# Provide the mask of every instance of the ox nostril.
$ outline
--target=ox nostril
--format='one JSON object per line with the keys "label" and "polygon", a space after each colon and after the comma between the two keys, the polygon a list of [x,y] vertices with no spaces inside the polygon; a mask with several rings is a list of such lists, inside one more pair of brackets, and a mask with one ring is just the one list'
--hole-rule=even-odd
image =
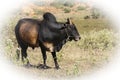
{"label": "ox nostril", "polygon": [[75,39],[75,41],[77,41],[81,39],[81,37],[77,36]]}
{"label": "ox nostril", "polygon": [[79,37],[79,41],[81,38],[82,37]]}

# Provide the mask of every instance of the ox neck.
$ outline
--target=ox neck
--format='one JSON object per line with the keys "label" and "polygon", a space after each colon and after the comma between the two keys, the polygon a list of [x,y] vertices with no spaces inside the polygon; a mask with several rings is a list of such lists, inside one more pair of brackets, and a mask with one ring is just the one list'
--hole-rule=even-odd
{"label": "ox neck", "polygon": [[69,41],[69,35],[67,31],[67,29],[63,29],[65,30],[62,30],[62,39],[63,43],[67,43],[65,42]]}

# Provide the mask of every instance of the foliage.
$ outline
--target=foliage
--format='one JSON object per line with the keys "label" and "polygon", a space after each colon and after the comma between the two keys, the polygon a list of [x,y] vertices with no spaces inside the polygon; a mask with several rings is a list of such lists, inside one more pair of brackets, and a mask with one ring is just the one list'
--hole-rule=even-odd
{"label": "foliage", "polygon": [[85,33],[81,35],[82,38],[79,44],[79,48],[80,47],[84,49],[93,49],[91,50],[97,49],[104,50],[113,48],[115,45],[115,39],[116,39],[113,32],[107,29],[104,29],[96,32],[95,30],[89,32],[85,32]]}
{"label": "foliage", "polygon": [[44,13],[44,12],[40,10],[34,9],[35,15],[40,15]]}
{"label": "foliage", "polygon": [[66,13],[70,13],[71,11],[71,9],[67,8],[65,8],[64,11]]}
{"label": "foliage", "polygon": [[74,5],[74,3],[70,2],[65,2],[63,5],[67,7],[73,7]]}
{"label": "foliage", "polygon": [[50,4],[51,6],[61,9],[59,8],[69,7],[70,8],[74,6],[74,2],[73,1],[69,2],[71,1],[65,1],[63,2],[60,0],[53,2]]}
{"label": "foliage", "polygon": [[80,10],[85,10],[87,8],[83,6],[78,6],[77,9]]}
{"label": "foliage", "polygon": [[34,1],[34,4],[38,6],[43,6],[47,4],[43,1],[36,0],[38,1]]}
{"label": "foliage", "polygon": [[95,8],[93,8],[92,11],[92,15],[91,15],[93,19],[97,19],[100,18],[100,14],[101,15],[99,10]]}
{"label": "foliage", "polygon": [[54,2],[53,1],[50,5],[56,8],[60,9],[64,7],[63,3]]}

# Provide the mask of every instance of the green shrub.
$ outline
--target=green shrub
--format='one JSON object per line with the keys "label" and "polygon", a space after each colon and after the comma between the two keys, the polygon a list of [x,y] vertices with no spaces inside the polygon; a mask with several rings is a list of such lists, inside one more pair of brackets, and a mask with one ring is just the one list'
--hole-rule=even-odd
{"label": "green shrub", "polygon": [[65,2],[63,5],[67,7],[73,7],[74,5],[74,3],[69,2]]}
{"label": "green shrub", "polygon": [[82,38],[79,43],[79,46],[84,49],[98,49],[103,50],[110,49],[115,46],[115,37],[113,32],[107,29],[102,29],[104,30],[98,31],[94,30],[89,32],[87,32],[81,35]]}
{"label": "green shrub", "polygon": [[58,8],[69,7],[73,7],[74,5],[74,1],[71,1],[71,2],[68,0],[69,1],[64,1],[64,2],[60,0],[57,0],[49,4],[52,6]]}
{"label": "green shrub", "polygon": [[39,0],[35,0],[33,3],[38,6],[43,6],[47,4],[45,2],[40,0],[39,2]]}
{"label": "green shrub", "polygon": [[101,15],[99,10],[95,8],[93,8],[92,11],[92,15],[91,15],[93,19],[96,19],[100,18]]}
{"label": "green shrub", "polygon": [[80,6],[76,8],[78,9],[76,10],[85,10],[86,8],[87,7]]}
{"label": "green shrub", "polygon": [[42,15],[44,12],[40,10],[36,9],[34,9],[35,15]]}
{"label": "green shrub", "polygon": [[66,13],[70,13],[71,11],[71,9],[67,8],[65,8],[64,11]]}
{"label": "green shrub", "polygon": [[55,2],[53,2],[49,5],[54,7],[58,9],[64,8],[62,7],[65,6],[61,3]]}

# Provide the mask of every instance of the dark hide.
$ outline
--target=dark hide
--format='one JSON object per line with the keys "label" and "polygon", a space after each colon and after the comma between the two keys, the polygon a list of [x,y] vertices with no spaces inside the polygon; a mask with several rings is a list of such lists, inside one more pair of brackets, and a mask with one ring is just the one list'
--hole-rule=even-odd
{"label": "dark hide", "polygon": [[51,13],[47,12],[43,15],[43,19],[47,21],[53,22],[57,22],[55,16]]}
{"label": "dark hide", "polygon": [[[74,40],[78,40],[80,38],[79,35],[79,34],[74,24],[71,24],[70,18],[66,23],[62,23],[56,22],[56,18],[52,15],[48,13],[47,13],[43,15],[44,19],[41,21],[38,19],[29,19],[27,18],[19,20],[19,21],[16,26],[15,28],[15,32],[16,38],[18,43],[21,48],[22,60],[24,60],[24,58],[27,58],[27,52],[26,52],[28,47],[32,47],[34,49],[36,47],[40,47],[41,49],[42,54],[43,58],[43,64],[44,62],[43,68],[47,68],[46,63],[47,56],[46,55],[46,51],[52,52],[51,53],[52,55],[54,60],[55,66],[58,70],[59,66],[57,62],[56,52],[60,51],[63,45],[68,41]],[[29,60],[28,63],[29,65]]]}

